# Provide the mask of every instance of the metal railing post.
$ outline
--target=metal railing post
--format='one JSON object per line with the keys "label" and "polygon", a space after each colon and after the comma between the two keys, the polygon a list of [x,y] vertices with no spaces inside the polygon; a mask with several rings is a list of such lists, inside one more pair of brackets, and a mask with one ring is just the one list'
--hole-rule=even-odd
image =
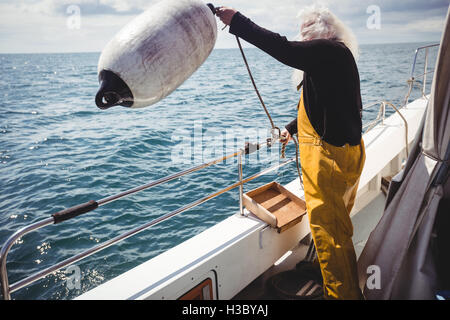
{"label": "metal railing post", "polygon": [[8,278],[6,263],[8,254],[11,248],[16,242],[19,239],[24,235],[28,233],[36,230],[43,227],[54,223],[54,217],[46,219],[25,227],[15,232],[5,243],[2,247],[0,253],[0,281],[1,281],[3,300],[10,300],[11,298],[10,292],[11,294]]}
{"label": "metal railing post", "polygon": [[239,204],[240,212],[241,216],[244,216],[243,199],[243,176],[242,157],[243,151],[241,148],[238,158],[238,166],[239,184],[240,182],[239,189]]}
{"label": "metal railing post", "polygon": [[409,154],[409,150],[408,131],[408,123],[406,119],[396,106],[395,108],[395,106],[392,103],[388,102],[383,102],[383,104],[386,104],[392,107],[399,115],[403,121],[405,125],[405,145],[406,155],[408,158]]}
{"label": "metal railing post", "polygon": [[425,92],[426,90],[427,72],[428,58],[428,54],[429,48],[428,46],[425,50],[425,59],[424,72],[424,76],[422,90],[422,97],[425,98],[426,98]]}

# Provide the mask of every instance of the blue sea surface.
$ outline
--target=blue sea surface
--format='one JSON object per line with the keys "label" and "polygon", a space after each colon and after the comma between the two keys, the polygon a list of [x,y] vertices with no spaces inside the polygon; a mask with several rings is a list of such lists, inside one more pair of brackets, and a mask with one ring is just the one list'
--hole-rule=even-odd
{"label": "blue sea surface", "polygon": [[[58,211],[91,200],[97,200],[174,173],[238,150],[245,141],[264,142],[268,135],[269,123],[253,89],[239,51],[235,49],[216,49],[198,71],[172,94],[154,106],[141,109],[114,108],[104,111],[95,107],[94,98],[98,88],[97,71],[98,53],[56,54],[0,54],[0,246],[18,229],[45,218]],[[103,206],[92,212],[61,224],[48,226],[21,238],[13,247],[8,257],[9,283],[13,283],[41,270],[234,183],[238,178],[237,163],[234,159]],[[177,245],[239,211],[238,189],[234,189],[214,199],[157,225],[76,264],[81,270],[81,289],[69,289],[64,268],[11,295],[13,299],[71,299]],[[400,107],[406,94],[415,49],[424,43],[363,45],[358,62],[361,81],[361,91],[364,106],[384,99]],[[253,47],[245,51],[260,91],[276,125],[282,128],[295,117],[299,94],[294,90],[290,78],[293,70]],[[279,162],[279,144],[245,158],[244,177],[249,176]],[[274,180],[284,184],[296,178],[295,162],[245,185],[245,192]],[[364,113],[364,122],[374,119],[379,111],[375,108]],[[417,74],[423,71],[423,53],[418,57]],[[430,52],[429,68],[433,68],[437,49]],[[295,156],[294,144],[289,144],[287,158]],[[413,92],[411,100],[421,96],[418,89]],[[429,90],[432,75],[428,77]]]}

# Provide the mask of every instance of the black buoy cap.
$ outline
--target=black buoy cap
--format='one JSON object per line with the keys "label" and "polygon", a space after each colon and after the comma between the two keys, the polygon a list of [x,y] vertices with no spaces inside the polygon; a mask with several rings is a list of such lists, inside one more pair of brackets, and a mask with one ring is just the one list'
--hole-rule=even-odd
{"label": "black buoy cap", "polygon": [[207,5],[211,10],[214,15],[216,14],[217,8],[215,7],[214,6],[212,3],[208,3]]}
{"label": "black buoy cap", "polygon": [[119,105],[121,106],[130,107],[133,105],[134,101],[133,95],[130,88],[128,86],[118,75],[111,71],[107,70],[102,70],[99,74],[99,79],[100,87],[98,92],[95,98],[96,105],[101,109],[107,109],[111,107]]}

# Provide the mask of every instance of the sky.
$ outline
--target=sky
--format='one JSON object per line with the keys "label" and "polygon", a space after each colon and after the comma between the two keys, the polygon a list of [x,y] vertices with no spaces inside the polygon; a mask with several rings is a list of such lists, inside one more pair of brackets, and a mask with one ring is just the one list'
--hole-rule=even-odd
{"label": "sky", "polygon": [[[80,52],[100,52],[111,38],[128,22],[160,0],[0,0],[0,53]],[[320,1],[308,0],[248,0],[242,1],[226,0],[216,1],[215,6],[223,5],[235,8],[261,26],[293,40],[298,33],[299,23],[297,16],[302,7],[315,3],[319,3],[328,7],[353,30],[360,44],[411,42],[428,42],[433,43],[440,40],[450,0],[324,0]],[[219,32],[216,48],[235,48],[236,44],[233,36],[228,33],[228,29],[221,31],[223,24],[218,20]]]}

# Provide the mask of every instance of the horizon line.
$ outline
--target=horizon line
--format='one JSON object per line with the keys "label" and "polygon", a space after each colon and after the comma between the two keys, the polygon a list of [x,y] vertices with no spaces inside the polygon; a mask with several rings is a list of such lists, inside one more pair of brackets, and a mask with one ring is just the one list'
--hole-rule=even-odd
{"label": "horizon line", "polygon": [[[100,53],[103,51],[94,50],[96,51],[69,51],[63,52],[65,51],[59,52],[43,52],[45,51],[39,52],[0,52],[1,56],[2,55],[12,54],[10,55],[19,54],[72,54],[95,53]],[[440,43],[440,40],[429,40],[425,41],[416,41],[394,42],[388,42],[360,43],[359,46],[374,45],[398,44],[406,44],[425,43],[429,42],[430,43]],[[217,48],[212,49],[215,50],[231,50],[238,49],[240,48],[234,47],[219,47]],[[251,46],[246,48],[247,49],[259,49],[255,47],[253,47],[255,46]]]}

